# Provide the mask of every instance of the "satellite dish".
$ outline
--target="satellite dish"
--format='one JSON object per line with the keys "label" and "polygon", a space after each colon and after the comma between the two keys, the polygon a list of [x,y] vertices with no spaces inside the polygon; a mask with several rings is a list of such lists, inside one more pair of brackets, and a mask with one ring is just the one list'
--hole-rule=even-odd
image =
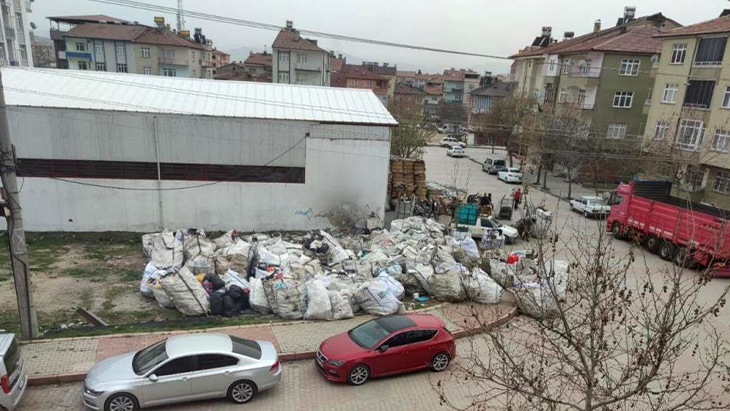
{"label": "satellite dish", "polygon": [[31,21],[30,26],[33,30],[37,29],[37,27],[35,23],[33,21],[32,23]]}

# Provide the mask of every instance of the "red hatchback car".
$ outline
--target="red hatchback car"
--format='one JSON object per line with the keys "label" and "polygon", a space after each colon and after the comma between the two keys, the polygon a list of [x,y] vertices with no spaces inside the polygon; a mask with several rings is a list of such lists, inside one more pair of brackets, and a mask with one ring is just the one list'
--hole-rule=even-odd
{"label": "red hatchback car", "polygon": [[361,385],[371,377],[378,377],[429,368],[437,372],[444,371],[455,356],[455,340],[442,321],[437,317],[425,314],[380,317],[364,323],[345,333],[338,334],[322,342],[316,356],[316,366],[328,381],[347,382],[353,385]]}

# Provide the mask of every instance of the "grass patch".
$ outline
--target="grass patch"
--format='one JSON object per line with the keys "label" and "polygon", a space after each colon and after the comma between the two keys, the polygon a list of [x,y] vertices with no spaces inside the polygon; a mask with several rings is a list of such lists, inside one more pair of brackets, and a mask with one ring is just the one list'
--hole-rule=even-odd
{"label": "grass patch", "polygon": [[61,275],[90,279],[98,275],[98,271],[94,271],[87,268],[82,267],[78,268],[74,268],[66,269],[61,272]]}
{"label": "grass patch", "polygon": [[125,269],[121,270],[117,271],[121,281],[128,282],[137,282],[141,281],[142,275],[142,271]]}

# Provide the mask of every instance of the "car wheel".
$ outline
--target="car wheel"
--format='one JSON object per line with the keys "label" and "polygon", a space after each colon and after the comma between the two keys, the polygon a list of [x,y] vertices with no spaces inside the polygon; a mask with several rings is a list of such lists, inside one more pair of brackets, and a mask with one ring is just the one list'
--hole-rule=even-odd
{"label": "car wheel", "polygon": [[368,380],[370,375],[368,367],[364,365],[358,365],[352,368],[348,374],[348,378],[347,379],[349,384],[356,386],[362,385]]}
{"label": "car wheel", "polygon": [[585,218],[590,218],[590,215],[588,211],[584,211],[584,213],[583,213]]}
{"label": "car wheel", "polygon": [[572,203],[570,205],[570,210],[571,212],[575,212],[576,210]]}
{"label": "car wheel", "polygon": [[612,233],[614,238],[617,239],[622,239],[623,237],[622,231],[621,227],[619,223],[615,222],[612,227]]}
{"label": "car wheel", "polygon": [[672,243],[668,241],[664,241],[661,245],[659,249],[659,257],[667,261],[671,261],[673,259],[676,252],[676,247]]}
{"label": "car wheel", "polygon": [[450,356],[446,353],[439,353],[432,359],[431,366],[431,370],[436,372],[440,372],[445,370],[448,366],[450,362]]}
{"label": "car wheel", "polygon": [[133,395],[125,393],[119,393],[111,396],[106,402],[104,407],[105,411],[134,411],[138,410],[138,406],[137,399]]}
{"label": "car wheel", "polygon": [[505,244],[508,245],[512,243],[512,241],[509,236],[504,236],[505,238]]}
{"label": "car wheel", "polygon": [[646,243],[647,249],[651,252],[656,254],[658,251],[661,244],[661,243],[658,237],[653,235],[651,235],[647,238]]}
{"label": "car wheel", "polygon": [[674,253],[673,262],[678,266],[685,268],[695,268],[696,264],[693,257],[692,257],[691,253],[688,253],[686,248],[677,248],[676,252]]}
{"label": "car wheel", "polygon": [[232,402],[240,404],[246,403],[250,401],[254,397],[257,392],[257,387],[253,382],[244,380],[234,382],[229,388],[227,396]]}

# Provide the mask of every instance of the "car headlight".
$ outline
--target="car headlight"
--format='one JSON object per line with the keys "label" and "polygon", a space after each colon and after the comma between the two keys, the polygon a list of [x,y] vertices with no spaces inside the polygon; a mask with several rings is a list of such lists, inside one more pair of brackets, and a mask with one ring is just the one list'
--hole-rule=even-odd
{"label": "car headlight", "polygon": [[96,391],[91,389],[87,387],[84,387],[84,392],[89,395],[96,397],[97,397],[103,394],[105,392],[103,391]]}
{"label": "car headlight", "polygon": [[327,363],[332,365],[336,367],[338,367],[342,366],[345,362],[346,361],[336,360],[328,360]]}

